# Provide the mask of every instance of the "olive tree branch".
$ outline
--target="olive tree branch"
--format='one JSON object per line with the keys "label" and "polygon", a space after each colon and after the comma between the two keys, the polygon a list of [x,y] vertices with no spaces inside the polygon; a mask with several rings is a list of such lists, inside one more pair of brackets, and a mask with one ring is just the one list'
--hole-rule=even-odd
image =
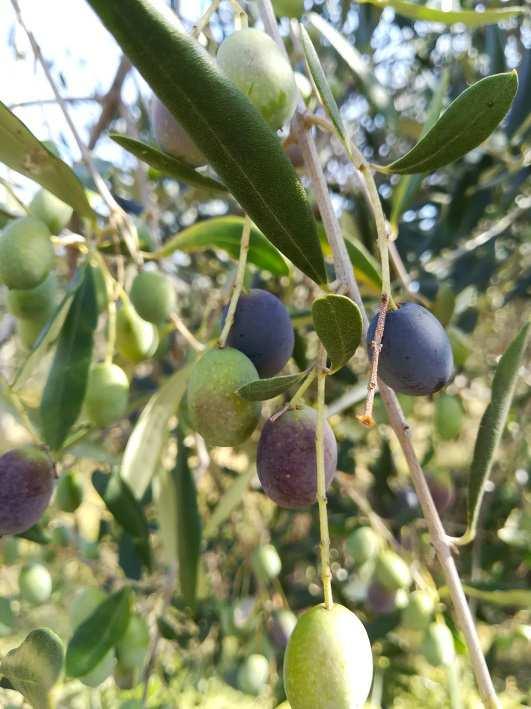
{"label": "olive tree branch", "polygon": [[326,366],[326,352],[321,344],[319,351],[317,367],[317,386],[318,390],[317,399],[317,421],[315,439],[316,467],[317,475],[317,499],[319,512],[320,542],[321,576],[323,589],[324,603],[327,609],[331,609],[333,604],[330,563],[330,542],[328,525],[325,466],[324,436],[325,418],[325,390],[327,373]]}
{"label": "olive tree branch", "polygon": [[[411,440],[411,432],[394,391],[379,380],[380,391],[388,416],[390,425],[398,439],[407,462],[420,505],[427,523],[431,540],[447,581],[458,624],[465,638],[480,694],[487,709],[499,709],[499,702],[481,648],[479,640],[452,554],[451,547],[434,503]],[[358,305],[362,313],[364,332],[367,326],[367,317],[344,242],[339,223],[335,214],[313,139],[309,132],[299,129],[298,136],[307,171],[322,218],[328,240],[333,251],[337,277],[342,281],[349,295]],[[259,7],[266,30],[285,52],[270,0],[260,0]],[[301,117],[297,116],[294,120],[300,125]]]}
{"label": "olive tree branch", "polygon": [[142,262],[138,247],[138,240],[136,229],[127,214],[122,210],[114,199],[105,182],[95,167],[91,154],[83,142],[69,113],[67,106],[58,89],[47,62],[44,57],[41,49],[33,33],[24,20],[18,0],[10,0],[18,22],[27,36],[36,60],[40,65],[59,105],[80,152],[87,169],[93,180],[102,199],[109,211],[109,220],[122,235],[132,257],[138,263]]}

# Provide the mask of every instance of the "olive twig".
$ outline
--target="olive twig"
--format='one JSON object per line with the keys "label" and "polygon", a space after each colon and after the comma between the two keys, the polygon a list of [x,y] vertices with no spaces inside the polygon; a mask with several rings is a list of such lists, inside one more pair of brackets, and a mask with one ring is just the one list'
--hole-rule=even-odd
{"label": "olive twig", "polygon": [[176,313],[171,313],[170,318],[175,328],[184,338],[190,345],[195,351],[200,352],[205,350],[205,345],[200,342],[192,333],[187,327],[182,320]]}
{"label": "olive twig", "polygon": [[333,604],[330,563],[330,545],[327,510],[324,439],[325,413],[325,388],[327,372],[326,367],[326,353],[321,346],[320,350],[317,377],[318,390],[317,401],[317,421],[315,438],[317,479],[317,498],[319,513],[320,536],[321,572],[324,599],[324,603],[327,609],[331,609]]}
{"label": "olive twig", "polygon": [[378,365],[380,352],[382,347],[382,341],[389,298],[388,294],[382,293],[375,332],[370,344],[371,356],[370,355],[371,365],[370,377],[367,388],[367,395],[364,413],[355,417],[364,425],[370,427],[375,424],[372,414],[375,394],[377,387]]}
{"label": "olive twig", "polygon": [[238,302],[243,286],[246,265],[250,242],[251,224],[250,218],[246,214],[244,222],[241,239],[239,259],[231,297],[224,325],[218,343],[221,348],[225,347],[226,341],[233,323]]}

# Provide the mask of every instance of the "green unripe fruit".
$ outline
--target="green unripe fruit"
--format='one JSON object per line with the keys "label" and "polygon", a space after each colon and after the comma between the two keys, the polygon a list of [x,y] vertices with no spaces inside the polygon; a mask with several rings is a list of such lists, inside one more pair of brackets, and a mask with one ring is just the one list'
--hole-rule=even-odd
{"label": "green unripe fruit", "polygon": [[456,437],[459,433],[461,429],[463,416],[463,410],[460,401],[457,397],[447,394],[443,394],[437,398],[435,406],[435,425],[438,435],[445,440],[449,440]]}
{"label": "green unripe fruit", "polygon": [[287,17],[297,19],[301,17],[304,12],[304,0],[273,0],[272,4],[276,15],[279,17]]}
{"label": "green unripe fruit", "polygon": [[289,640],[284,659],[284,686],[291,709],[351,709],[362,706],[368,697],[372,681],[373,667],[370,642],[364,627],[356,615],[343,606],[335,603],[329,611],[324,605],[315,606],[302,614]]}
{"label": "green unripe fruit", "polygon": [[18,290],[9,290],[6,299],[6,305],[7,309],[14,317],[29,320],[36,320],[40,322],[48,318],[54,308],[57,289],[57,280],[54,273],[50,273],[41,284],[32,289]]}
{"label": "green unripe fruit", "polygon": [[47,226],[51,233],[56,235],[60,233],[68,223],[72,217],[73,209],[53,194],[44,189],[40,189],[35,195],[29,205],[28,210],[30,215],[42,221]]}
{"label": "green unripe fruit", "polygon": [[171,282],[164,274],[156,271],[143,271],[134,278],[130,294],[131,301],[138,314],[145,320],[152,323],[159,324],[165,322],[176,307],[176,300],[175,291]]}
{"label": "green unripe fruit", "polygon": [[196,364],[191,374],[187,392],[188,409],[192,426],[211,446],[235,446],[244,442],[251,434],[257,425],[260,414],[260,405],[256,402],[247,401],[237,394],[238,389],[251,381],[259,378],[256,368],[248,358],[236,349],[227,348],[208,351]]}
{"label": "green unripe fruit", "polygon": [[177,158],[189,163],[194,167],[204,165],[207,161],[204,155],[199,149],[188,133],[161,101],[159,100],[157,96],[153,95],[151,105],[151,111],[150,120],[153,133],[156,140],[162,150]]}
{"label": "green unripe fruit", "polygon": [[41,604],[45,602],[50,598],[52,591],[52,579],[46,567],[37,563],[25,565],[20,571],[18,583],[20,595],[28,602],[34,604]]}
{"label": "green unripe fruit", "polygon": [[125,633],[119,642],[116,646],[116,655],[121,669],[130,671],[139,670],[143,667],[149,646],[150,638],[148,625],[144,619],[138,615],[133,615],[130,620]]}
{"label": "green unripe fruit", "polygon": [[362,565],[367,561],[376,557],[381,549],[381,541],[377,534],[369,527],[360,527],[352,532],[346,540],[346,547],[355,564]]}
{"label": "green unripe fruit", "polygon": [[453,637],[451,632],[445,624],[440,622],[435,622],[430,624],[426,632],[422,645],[421,651],[429,663],[435,666],[449,666],[455,661],[455,650]]}
{"label": "green unripe fruit", "polygon": [[411,630],[425,630],[429,624],[434,610],[434,601],[432,595],[426,591],[420,590],[415,590],[409,596],[409,600],[408,605],[402,610],[402,622],[403,626]]}
{"label": "green unripe fruit", "polygon": [[156,328],[153,324],[143,320],[129,304],[125,304],[118,310],[116,321],[116,347],[119,354],[126,359],[136,363],[143,361],[152,357],[158,346],[158,333]]}
{"label": "green unripe fruit", "polygon": [[12,290],[32,289],[39,285],[46,277],[52,268],[54,257],[54,252],[50,237],[50,232],[44,223],[32,217],[23,217],[12,222],[3,230],[0,236],[0,279]]}
{"label": "green unripe fruit", "polygon": [[100,363],[92,366],[89,375],[84,403],[86,413],[88,417],[96,426],[105,427],[122,417],[126,413],[129,393],[129,382],[126,374],[120,367],[111,363]]}
{"label": "green unripe fruit", "polygon": [[375,578],[383,586],[391,590],[405,589],[409,587],[411,583],[411,575],[408,566],[405,561],[393,551],[387,550],[381,553],[377,560],[375,568]]}
{"label": "green unripe fruit", "polygon": [[217,61],[224,74],[246,95],[270,126],[276,130],[293,117],[298,98],[298,93],[293,71],[288,61],[274,42],[267,34],[252,28],[247,28],[234,33],[223,42],[218,50]]}
{"label": "green unripe fruit", "polygon": [[269,672],[269,663],[266,657],[260,654],[251,654],[243,663],[239,669],[237,677],[237,683],[238,687],[242,692],[253,695],[259,695],[264,689],[267,683]]}
{"label": "green unripe fruit", "polygon": [[77,476],[71,472],[67,472],[61,476],[57,484],[56,490],[55,501],[60,510],[71,513],[75,511],[80,505],[83,499],[83,487]]}
{"label": "green unripe fruit", "polygon": [[282,567],[281,560],[275,547],[269,543],[256,548],[252,555],[252,563],[253,569],[258,579],[265,584],[279,575]]}

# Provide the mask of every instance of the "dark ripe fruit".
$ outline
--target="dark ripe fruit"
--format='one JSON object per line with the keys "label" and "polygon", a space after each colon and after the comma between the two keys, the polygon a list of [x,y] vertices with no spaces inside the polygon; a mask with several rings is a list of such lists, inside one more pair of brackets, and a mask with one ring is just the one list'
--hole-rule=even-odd
{"label": "dark ripe fruit", "polygon": [[[269,292],[259,289],[252,289],[249,293],[240,295],[233,322],[227,341],[227,345],[241,351],[252,361],[261,377],[272,377],[282,369],[292,354],[294,345],[294,332],[288,312],[280,300]],[[222,325],[225,320],[227,308],[225,308],[222,317]]]}
{"label": "dark ripe fruit", "polygon": [[284,659],[284,686],[291,709],[352,709],[363,706],[368,696],[372,682],[373,666],[370,642],[364,627],[356,615],[342,605],[335,603],[331,609],[326,609],[323,605],[315,606],[302,614],[289,640]]}
{"label": "dark ripe fruit", "polygon": [[237,679],[237,683],[238,687],[242,692],[253,695],[259,695],[264,689],[267,683],[269,675],[269,663],[266,657],[260,654],[252,654],[246,658],[238,670]]}
{"label": "dark ripe fruit", "polygon": [[367,590],[366,601],[367,608],[373,613],[377,615],[382,615],[390,613],[396,609],[397,603],[397,591],[389,589],[374,579],[370,584]]}
{"label": "dark ripe fruit", "polygon": [[133,305],[140,317],[149,322],[162,325],[176,308],[176,301],[175,290],[169,278],[157,271],[142,271],[135,278],[131,288],[130,297]]}
{"label": "dark ripe fruit", "polygon": [[52,234],[57,235],[63,230],[70,220],[73,210],[71,206],[65,203],[53,194],[44,189],[39,189],[31,201],[28,208],[29,214],[45,223]]}
{"label": "dark ripe fruit", "polygon": [[[257,453],[257,467],[258,475],[264,491],[272,500],[282,507],[289,508],[297,508],[309,506],[316,501],[317,491],[315,438],[317,414],[313,408],[305,407],[300,409],[288,410],[275,420],[269,419],[264,426],[259,441]],[[328,488],[336,471],[337,461],[337,443],[331,427],[325,421],[324,434],[325,468],[326,487]]]}
{"label": "dark ripe fruit", "polygon": [[411,583],[411,576],[409,568],[405,561],[393,551],[389,550],[382,551],[377,560],[375,568],[375,577],[378,582],[389,590],[407,589]]}
{"label": "dark ripe fruit", "polygon": [[293,71],[290,64],[271,37],[259,30],[252,28],[247,28],[235,32],[222,42],[218,50],[217,61],[223,73],[244,93],[270,126],[274,129],[278,129],[293,116],[298,98],[298,92]]}
{"label": "dark ripe fruit", "polygon": [[277,577],[281,570],[282,564],[276,548],[270,544],[257,546],[252,555],[252,567],[258,579],[265,584]]}
{"label": "dark ripe fruit", "polygon": [[361,527],[351,532],[346,541],[347,550],[355,563],[361,565],[367,561],[376,557],[381,549],[381,540],[371,527]]}
{"label": "dark ripe fruit", "polygon": [[415,590],[409,596],[409,600],[408,605],[402,610],[402,623],[404,627],[413,630],[425,630],[430,622],[434,609],[434,601],[432,596],[429,592],[422,590]]}
{"label": "dark ripe fruit", "polygon": [[48,318],[54,308],[57,290],[57,280],[54,273],[50,273],[45,280],[33,289],[19,290],[9,290],[6,299],[6,305],[7,309],[14,317],[34,321],[42,322]]}
{"label": "dark ripe fruit", "polygon": [[80,505],[83,499],[83,487],[78,477],[73,472],[69,471],[61,475],[56,487],[55,501],[60,510],[71,513],[75,511]]}
{"label": "dark ripe fruit", "polygon": [[[432,394],[446,385],[453,374],[453,356],[448,336],[439,321],[426,309],[416,303],[404,303],[397,310],[391,311],[387,314],[379,361],[378,374],[386,384],[398,392],[416,396]],[[377,316],[371,322],[367,336],[368,349],[376,331]]]}
{"label": "dark ripe fruit", "polygon": [[446,394],[443,394],[437,398],[435,405],[435,427],[438,435],[445,440],[450,440],[458,436],[461,428],[463,417],[463,411],[462,406],[458,397]]}
{"label": "dark ripe fruit", "polygon": [[52,579],[46,567],[41,564],[35,563],[30,563],[21,568],[18,581],[20,594],[27,602],[37,605],[45,602],[50,598],[52,591]]}
{"label": "dark ripe fruit", "polygon": [[448,627],[442,622],[435,622],[430,624],[425,634],[421,649],[421,652],[429,663],[435,666],[449,666],[455,661],[455,648],[452,634]]}
{"label": "dark ripe fruit", "polygon": [[148,359],[153,356],[158,346],[158,331],[154,325],[142,319],[131,305],[125,303],[118,311],[116,321],[116,347],[117,351],[122,357],[135,363]]}
{"label": "dark ripe fruit", "polygon": [[32,217],[24,217],[10,222],[0,235],[0,280],[11,289],[33,289],[41,283],[49,273],[53,265],[54,253],[49,230],[43,222]]}
{"label": "dark ripe fruit", "polygon": [[439,513],[445,512],[455,499],[455,487],[449,473],[441,471],[431,472],[426,473],[426,479],[435,505]]}
{"label": "dark ripe fruit", "polygon": [[38,522],[49,503],[53,492],[55,476],[55,469],[51,460],[44,451],[32,444],[5,452],[0,458],[0,536],[7,534],[17,534],[25,531]]}
{"label": "dark ripe fruit", "polygon": [[207,160],[186,131],[165,106],[155,95],[153,95],[151,105],[151,125],[153,134],[157,142],[162,150],[172,155],[189,163],[194,166],[198,166],[206,164]]}
{"label": "dark ripe fruit", "polygon": [[192,426],[205,440],[210,446],[235,446],[241,444],[251,435],[258,422],[261,408],[258,402],[248,402],[236,393],[239,388],[258,378],[258,374],[252,362],[238,350],[231,348],[210,350],[195,365],[191,374],[187,392],[188,411]]}
{"label": "dark ripe fruit", "polygon": [[90,420],[97,426],[106,427],[122,417],[126,413],[129,393],[129,382],[126,374],[120,367],[111,363],[100,363],[92,366],[89,375],[84,403],[86,413]]}
{"label": "dark ripe fruit", "polygon": [[282,609],[274,612],[269,620],[267,627],[268,634],[271,641],[279,650],[284,650],[288,643],[290,637],[297,623],[297,619],[293,612],[287,609]]}

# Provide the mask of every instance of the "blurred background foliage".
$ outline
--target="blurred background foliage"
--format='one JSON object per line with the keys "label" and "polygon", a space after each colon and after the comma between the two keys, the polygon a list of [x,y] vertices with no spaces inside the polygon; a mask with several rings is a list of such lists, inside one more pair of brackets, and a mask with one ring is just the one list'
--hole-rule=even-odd
{"label": "blurred background foliage", "polygon": [[[458,373],[447,391],[450,415],[440,411],[441,399],[400,397],[413,429],[413,440],[428,473],[450,479],[454,498],[442,514],[447,533],[457,536],[465,530],[467,477],[478,424],[487,403],[494,365],[529,314],[531,272],[530,175],[531,32],[528,19],[516,18],[478,29],[414,21],[367,3],[306,0],[306,23],[350,133],[370,161],[383,163],[399,157],[418,139],[438,91],[446,102],[486,74],[518,69],[520,89],[505,124],[467,157],[426,177],[378,176],[379,195],[398,232],[396,247],[406,268],[409,291],[431,305],[450,333]],[[197,607],[188,610],[179,589],[170,599],[164,591],[167,574],[157,504],[150,491],[142,500],[156,560],[151,574],[143,568],[131,539],[109,513],[90,481],[93,470],[117,465],[142,405],[165,379],[188,359],[186,341],[172,332],[154,359],[136,367],[123,363],[133,380],[129,418],[104,431],[90,430],[66,451],[61,470],[72,470],[83,489],[82,503],[73,513],[60,510],[56,502],[46,513],[39,540],[0,539],[0,654],[4,654],[39,624],[51,627],[66,641],[72,633],[71,605],[80,587],[112,589],[117,579],[127,577],[135,590],[135,609],[160,636],[147,699],[148,707],[274,707],[284,700],[281,677],[282,656],[291,616],[319,601],[321,592],[316,565],[319,537],[316,511],[290,512],[276,507],[261,493],[253,471],[257,435],[236,450],[207,448],[186,425],[185,410],[180,415],[202,528]],[[334,597],[362,616],[374,646],[375,676],[371,707],[477,707],[479,703],[462,640],[456,631],[441,576],[403,459],[377,397],[377,427],[367,431],[355,421],[367,380],[367,360],[362,352],[328,382],[327,401],[339,447],[339,474],[329,493]],[[485,500],[476,541],[461,549],[456,561],[472,605],[489,666],[505,708],[531,703],[530,611],[531,501],[529,482],[529,365],[520,381]],[[234,200],[163,177],[111,143],[106,133],[111,129],[150,141],[147,88],[124,61],[114,81],[107,65],[104,85],[95,87],[89,110],[72,101],[71,109],[96,156],[98,168],[121,205],[136,220],[144,251],[154,251],[180,230],[211,217],[239,213]],[[385,545],[391,545],[438,598],[438,610],[453,632],[458,661],[451,668],[430,666],[418,632],[403,627],[401,606],[407,605],[407,592],[383,611],[366,596],[372,581],[372,565],[355,563],[347,542],[353,529],[372,525]],[[177,287],[180,315],[200,340],[215,336],[222,304],[227,300],[235,264],[225,250],[205,247],[173,253],[163,264]],[[376,258],[375,230],[361,188],[339,145],[325,133],[316,133],[320,156],[345,234]],[[290,308],[297,333],[297,347],[288,371],[302,369],[317,345],[308,315],[313,295],[311,283],[297,275],[277,277],[250,265],[246,283],[276,292]],[[77,681],[65,681],[56,690],[57,707],[142,707],[143,683],[115,676],[92,689]],[[62,121],[48,123],[56,107],[40,103],[39,119],[31,107],[14,108],[42,140],[52,138],[89,190],[93,188]],[[25,354],[0,294],[0,364],[2,376],[9,382]],[[33,188],[23,178],[1,169],[0,224],[20,213]],[[52,595],[37,603],[22,594],[19,581],[20,568],[31,561],[46,565],[53,581]],[[28,438],[9,400],[0,400],[0,444],[2,452]],[[50,358],[45,355],[19,393],[30,412],[37,407]],[[205,36],[211,48],[234,29],[230,3],[223,3]],[[8,67],[33,61],[8,12]],[[69,66],[68,79],[50,46],[51,69],[64,95],[76,95],[76,72]],[[281,560],[281,571],[265,575],[253,552],[265,544],[272,544]],[[304,74],[303,54],[290,37],[288,19],[280,23],[295,68]],[[369,310],[376,308],[377,286],[361,274],[362,291]],[[350,54],[323,36],[323,20],[349,42]],[[174,4],[188,29],[199,14],[198,7]],[[15,693],[0,688],[2,707],[22,706]],[[401,300],[411,298],[397,273],[394,290]],[[94,28],[93,51],[108,38],[100,26]],[[171,438],[163,467],[172,468],[175,452]],[[267,658],[267,670],[248,662],[255,654]],[[59,279],[66,284],[69,269],[66,249]],[[280,399],[264,405],[264,413],[277,409]],[[255,3],[247,3],[251,18],[257,16]],[[307,98],[309,111],[317,109],[314,97]],[[463,8],[475,9],[475,2],[464,0]],[[47,3],[58,12],[61,1]]]}

